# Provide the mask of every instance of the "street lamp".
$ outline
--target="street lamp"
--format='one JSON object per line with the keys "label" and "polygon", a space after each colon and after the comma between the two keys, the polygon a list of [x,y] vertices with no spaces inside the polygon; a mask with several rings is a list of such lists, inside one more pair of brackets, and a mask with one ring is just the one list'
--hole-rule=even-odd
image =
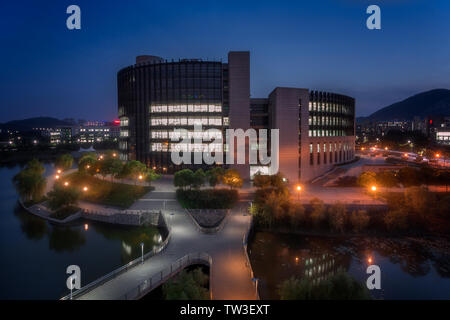
{"label": "street lamp", "polygon": [[66,181],[65,183],[64,181],[64,186],[68,186],[69,184],[70,183]]}
{"label": "street lamp", "polygon": [[302,188],[299,184],[296,188],[298,196],[298,200],[300,200],[300,193],[302,189]]}
{"label": "street lamp", "polygon": [[59,168],[57,171],[58,174],[61,174],[61,170]]}
{"label": "street lamp", "polygon": [[145,243],[141,242],[141,261],[143,264],[144,260],[144,244]]}
{"label": "street lamp", "polygon": [[58,175],[56,175],[55,178],[57,180],[61,177]]}
{"label": "street lamp", "polygon": [[84,186],[83,189],[84,192],[87,192],[88,191],[88,187],[86,186]]}
{"label": "street lamp", "polygon": [[375,186],[371,186],[371,191],[376,192],[377,191],[377,187]]}

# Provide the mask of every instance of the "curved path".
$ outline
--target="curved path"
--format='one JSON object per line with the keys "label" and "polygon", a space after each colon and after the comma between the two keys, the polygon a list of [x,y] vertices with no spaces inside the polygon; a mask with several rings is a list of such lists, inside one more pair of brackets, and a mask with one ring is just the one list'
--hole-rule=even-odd
{"label": "curved path", "polygon": [[172,231],[172,236],[165,250],[155,256],[145,260],[143,264],[135,267],[79,297],[79,299],[119,299],[137,286],[143,281],[167,268],[175,261],[189,253],[202,252],[208,253],[212,258],[210,286],[213,299],[223,300],[228,299],[257,299],[256,291],[251,278],[251,269],[247,262],[247,258],[242,245],[243,237],[247,232],[251,217],[242,214],[245,210],[245,204],[239,204],[232,210],[225,223],[224,228],[215,234],[205,234],[199,231],[190,217],[175,199],[175,194],[170,190],[156,186],[156,192],[151,192],[135,203],[130,209],[149,210],[161,209]]}

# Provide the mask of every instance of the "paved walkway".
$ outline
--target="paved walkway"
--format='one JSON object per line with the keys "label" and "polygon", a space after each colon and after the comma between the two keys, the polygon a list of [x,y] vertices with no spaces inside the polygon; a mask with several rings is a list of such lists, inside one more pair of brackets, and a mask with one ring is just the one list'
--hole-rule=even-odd
{"label": "paved walkway", "polygon": [[228,299],[256,299],[256,292],[251,277],[251,270],[247,262],[247,258],[243,248],[242,241],[250,222],[250,216],[243,216],[247,203],[241,203],[232,210],[222,230],[215,234],[205,234],[200,232],[186,212],[174,199],[174,193],[163,191],[167,188],[158,188],[157,192],[149,192],[141,201],[137,201],[130,209],[143,210],[159,210],[164,208],[163,213],[172,231],[172,235],[168,245],[164,251],[144,261],[142,265],[137,266],[81,296],[80,299],[118,299],[139,285],[143,281],[167,268],[178,259],[190,253],[204,252],[209,254],[212,258],[211,276],[210,283],[213,298],[221,300]]}

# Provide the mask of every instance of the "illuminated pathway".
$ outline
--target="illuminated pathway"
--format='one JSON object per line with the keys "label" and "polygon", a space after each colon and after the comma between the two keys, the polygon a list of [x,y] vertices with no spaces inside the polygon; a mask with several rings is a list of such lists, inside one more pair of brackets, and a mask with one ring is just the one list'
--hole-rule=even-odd
{"label": "illuminated pathway", "polygon": [[228,217],[223,229],[215,234],[205,234],[199,231],[190,217],[174,198],[174,193],[167,190],[158,193],[158,186],[155,192],[151,192],[142,199],[134,204],[131,209],[153,210],[165,208],[163,212],[172,230],[172,236],[165,250],[158,254],[145,260],[143,264],[136,266],[79,297],[79,299],[119,299],[136,287],[145,280],[167,268],[178,259],[190,253],[204,252],[209,254],[212,258],[210,288],[214,299],[256,299],[255,288],[251,279],[251,271],[248,265],[242,243],[243,238],[247,231],[250,217],[242,214],[245,204],[238,205]]}

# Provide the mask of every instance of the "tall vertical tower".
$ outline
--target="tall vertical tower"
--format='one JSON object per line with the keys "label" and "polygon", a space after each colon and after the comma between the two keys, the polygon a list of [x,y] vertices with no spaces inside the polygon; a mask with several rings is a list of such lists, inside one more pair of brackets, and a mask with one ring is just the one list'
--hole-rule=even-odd
{"label": "tall vertical tower", "polygon": [[[244,131],[250,128],[250,51],[241,51],[239,52],[229,52],[228,56],[229,78],[229,102],[230,106],[229,113],[229,125],[230,129],[243,129]],[[246,164],[235,164],[230,166],[240,172],[242,178],[247,179],[250,177],[250,169],[248,163],[248,151],[246,154]],[[234,152],[234,158],[236,162],[236,147],[235,150],[229,150],[229,152]],[[249,144],[246,140],[246,150],[249,151]]]}

